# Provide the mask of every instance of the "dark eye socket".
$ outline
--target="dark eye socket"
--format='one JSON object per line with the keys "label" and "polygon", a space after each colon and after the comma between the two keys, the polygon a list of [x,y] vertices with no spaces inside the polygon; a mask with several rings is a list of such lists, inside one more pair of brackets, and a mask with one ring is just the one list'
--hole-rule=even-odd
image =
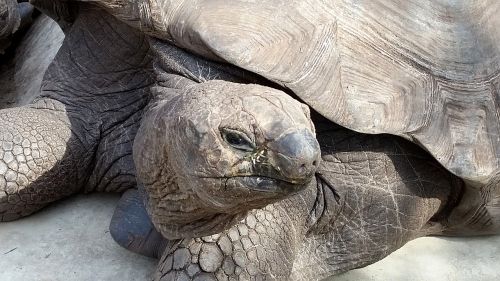
{"label": "dark eye socket", "polygon": [[223,139],[230,145],[235,148],[240,150],[247,151],[253,151],[255,146],[254,145],[252,141],[243,133],[233,129],[223,128],[221,130]]}

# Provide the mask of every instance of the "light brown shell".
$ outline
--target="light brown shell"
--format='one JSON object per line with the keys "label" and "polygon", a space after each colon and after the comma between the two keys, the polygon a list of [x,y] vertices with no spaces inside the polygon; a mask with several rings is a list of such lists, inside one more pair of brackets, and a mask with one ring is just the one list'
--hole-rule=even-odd
{"label": "light brown shell", "polygon": [[290,89],[313,108],[332,121],[356,131],[373,134],[386,133],[402,136],[420,144],[450,171],[474,184],[482,184],[489,181],[500,168],[500,126],[499,122],[500,64],[500,0],[222,0],[145,0],[141,1],[95,0],[111,13],[152,35],[169,41],[206,57],[224,61],[259,74]]}

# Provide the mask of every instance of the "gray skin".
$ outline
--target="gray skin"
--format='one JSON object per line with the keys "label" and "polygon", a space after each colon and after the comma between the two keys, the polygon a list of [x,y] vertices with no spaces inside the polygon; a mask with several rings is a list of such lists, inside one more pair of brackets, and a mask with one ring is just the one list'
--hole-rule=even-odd
{"label": "gray skin", "polygon": [[[252,74],[230,66],[210,62],[145,36],[95,8],[81,4],[73,25],[65,28],[66,37],[62,47],[46,73],[40,97],[29,106],[0,110],[0,221],[9,221],[28,215],[59,199],[76,193],[98,191],[125,192],[111,223],[111,233],[118,243],[134,251],[152,256],[162,254],[154,280],[316,280],[375,262],[416,237],[434,234],[488,234],[496,232],[486,207],[498,207],[497,184],[482,193],[478,205],[460,205],[464,189],[463,181],[450,173],[424,151],[408,141],[390,135],[363,135],[340,127],[317,116],[311,118],[307,107],[286,94],[282,89]],[[457,214],[468,214],[461,220],[456,219]]]}

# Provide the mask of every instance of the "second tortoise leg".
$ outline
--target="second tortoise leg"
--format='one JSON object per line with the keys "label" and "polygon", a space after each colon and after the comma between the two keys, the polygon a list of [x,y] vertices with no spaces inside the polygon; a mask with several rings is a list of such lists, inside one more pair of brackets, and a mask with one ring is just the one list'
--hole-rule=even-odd
{"label": "second tortoise leg", "polygon": [[84,174],[91,161],[91,153],[72,130],[70,122],[63,106],[56,101],[50,100],[40,100],[38,103],[24,107],[0,110],[0,221],[11,221],[28,215],[42,208],[52,202],[75,193],[80,190],[86,178]]}

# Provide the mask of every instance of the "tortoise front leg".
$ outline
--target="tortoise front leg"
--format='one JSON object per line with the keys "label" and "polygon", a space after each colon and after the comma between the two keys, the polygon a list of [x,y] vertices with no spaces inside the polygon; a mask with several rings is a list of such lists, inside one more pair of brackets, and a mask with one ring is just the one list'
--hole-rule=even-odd
{"label": "tortoise front leg", "polygon": [[304,237],[304,217],[297,210],[304,206],[298,206],[304,201],[299,195],[268,206],[264,208],[250,211],[246,218],[224,232],[207,237],[179,240],[166,240],[155,230],[146,211],[142,199],[136,190],[130,190],[125,193],[120,201],[111,221],[110,230],[112,237],[122,246],[136,253],[153,257],[165,249],[154,276],[154,280],[161,281],[171,281],[192,280],[199,281],[222,280],[289,280],[297,248],[301,246],[301,237]]}
{"label": "tortoise front leg", "polygon": [[166,249],[159,263],[154,279],[158,281],[187,280],[203,281],[218,280],[289,280],[297,248],[303,236],[303,223],[291,212],[286,211],[294,208],[291,200],[285,200],[261,209],[250,211],[246,218],[222,233],[202,238],[186,239]]}
{"label": "tortoise front leg", "polygon": [[66,114],[64,107],[56,101],[50,100],[42,100],[35,104],[30,106],[0,110],[0,221],[10,221],[30,214],[42,208],[51,202],[77,192],[83,185],[85,171],[91,160],[92,153],[72,131],[72,125]]}

